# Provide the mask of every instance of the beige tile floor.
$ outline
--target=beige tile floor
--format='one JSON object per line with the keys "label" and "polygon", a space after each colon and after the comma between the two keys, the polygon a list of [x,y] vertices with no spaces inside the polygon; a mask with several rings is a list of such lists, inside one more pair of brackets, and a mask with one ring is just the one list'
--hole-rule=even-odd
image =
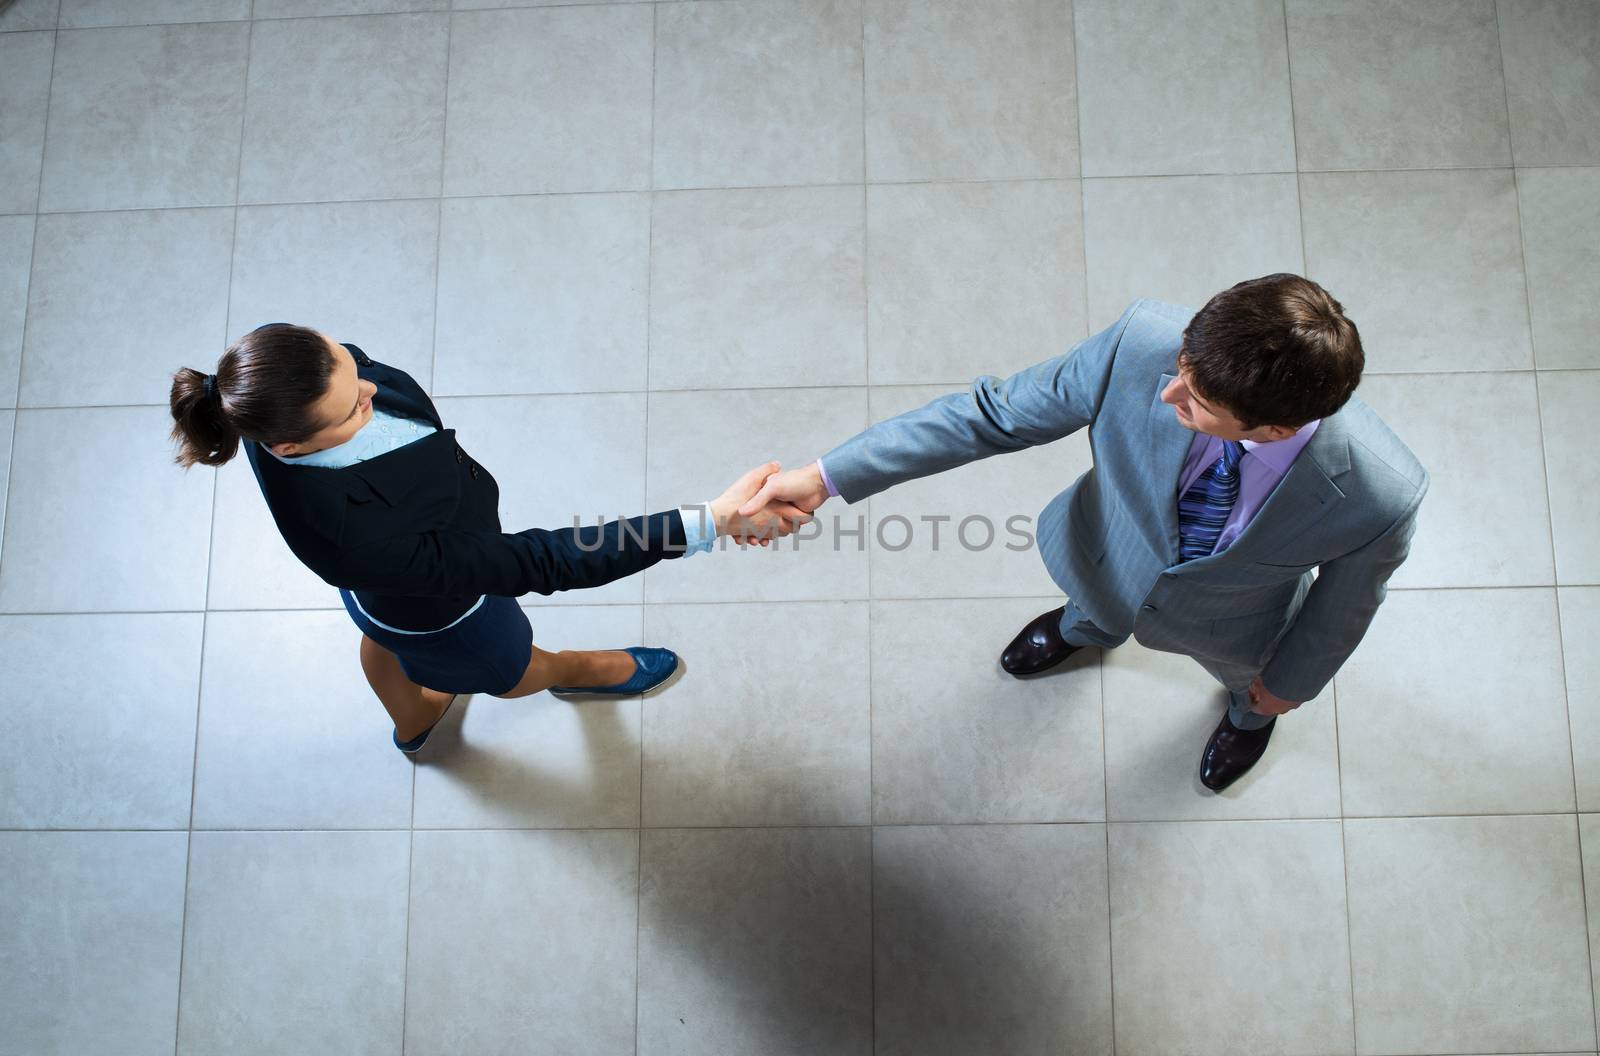
{"label": "beige tile floor", "polygon": [[[0,21],[0,1056],[190,1054],[1033,1054],[1594,1053],[1600,862],[1600,479],[1587,437],[1600,388],[1600,0],[713,0],[583,4],[446,0],[12,0]],[[963,516],[1032,515],[1090,462],[1082,437],[909,485],[837,513],[870,542],[697,557],[597,591],[528,602],[538,640],[550,649],[664,643],[684,653],[686,677],[655,696],[577,707],[545,697],[460,706],[420,766],[401,760],[356,665],[356,635],[330,589],[287,554],[242,463],[184,474],[170,464],[164,397],[174,367],[210,365],[232,335],[277,318],[315,325],[413,373],[502,484],[504,521],[517,529],[700,500],[764,457],[803,463],[868,422],[1059,353],[1143,296],[1196,305],[1226,283],[1281,269],[1324,281],[1363,329],[1371,370],[1362,390],[1434,473],[1414,552],[1364,645],[1323,695],[1281,725],[1269,757],[1225,796],[1204,794],[1193,770],[1219,701],[1192,662],[1130,646],[1024,685],[1002,676],[993,657],[1018,624],[1058,601],[1034,553],[953,545]],[[943,545],[883,546],[875,525],[949,514]]]}

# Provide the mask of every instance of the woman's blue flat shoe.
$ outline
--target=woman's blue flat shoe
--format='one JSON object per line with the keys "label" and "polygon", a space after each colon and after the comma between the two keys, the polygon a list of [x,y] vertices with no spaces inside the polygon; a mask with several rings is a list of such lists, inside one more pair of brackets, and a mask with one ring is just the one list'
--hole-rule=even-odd
{"label": "woman's blue flat shoe", "polygon": [[397,731],[393,734],[394,746],[407,755],[413,755],[423,747],[438,724],[447,715],[457,696],[452,696],[438,720],[414,738],[403,742],[399,739]]}
{"label": "woman's blue flat shoe", "polygon": [[615,685],[603,687],[573,687],[551,686],[548,691],[558,694],[633,695],[646,692],[658,686],[669,678],[678,667],[679,657],[669,649],[646,647],[629,647],[623,650],[632,656],[636,664],[636,672],[626,681]]}

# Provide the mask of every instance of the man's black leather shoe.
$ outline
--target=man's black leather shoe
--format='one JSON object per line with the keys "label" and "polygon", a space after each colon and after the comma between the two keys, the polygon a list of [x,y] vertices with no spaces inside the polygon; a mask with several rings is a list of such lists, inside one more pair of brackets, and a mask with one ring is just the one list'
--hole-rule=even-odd
{"label": "man's black leather shoe", "polygon": [[1258,730],[1241,730],[1233,726],[1226,712],[1203,751],[1200,770],[1201,783],[1211,790],[1221,792],[1246,773],[1262,756],[1269,742],[1276,719]]}
{"label": "man's black leather shoe", "polygon": [[1003,651],[1000,662],[1003,669],[1014,676],[1023,677],[1039,673],[1061,663],[1080,648],[1064,642],[1060,632],[1060,621],[1066,610],[1064,606],[1038,616],[1026,625]]}

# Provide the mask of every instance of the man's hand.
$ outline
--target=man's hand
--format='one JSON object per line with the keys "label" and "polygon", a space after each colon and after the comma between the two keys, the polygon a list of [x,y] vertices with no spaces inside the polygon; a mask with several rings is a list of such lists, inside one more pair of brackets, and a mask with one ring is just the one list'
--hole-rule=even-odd
{"label": "man's hand", "polygon": [[1258,676],[1252,683],[1248,691],[1253,711],[1265,715],[1277,716],[1298,708],[1302,702],[1289,701],[1278,697],[1267,690]]}
{"label": "man's hand", "polygon": [[773,474],[766,480],[757,493],[742,504],[738,512],[743,516],[757,516],[764,512],[792,510],[802,513],[808,521],[811,514],[829,498],[828,490],[822,479],[819,463],[813,462],[799,469]]}
{"label": "man's hand", "polygon": [[[811,521],[809,511],[782,500],[759,503],[752,502],[770,478],[780,470],[779,462],[768,462],[749,471],[736,480],[723,494],[708,505],[719,535],[729,535],[742,544],[753,542],[766,547],[773,539],[791,534],[800,525]],[[747,515],[742,509],[754,505]]]}

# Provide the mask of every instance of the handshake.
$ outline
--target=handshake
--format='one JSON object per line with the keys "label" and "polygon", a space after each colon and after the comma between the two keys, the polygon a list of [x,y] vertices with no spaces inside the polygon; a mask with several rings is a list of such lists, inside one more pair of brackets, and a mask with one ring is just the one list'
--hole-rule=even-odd
{"label": "handshake", "polygon": [[721,495],[708,505],[719,536],[725,535],[742,544],[753,543],[766,547],[774,539],[789,535],[812,518],[812,513],[830,497],[817,461],[799,469],[782,472],[779,462],[768,462],[743,474]]}

